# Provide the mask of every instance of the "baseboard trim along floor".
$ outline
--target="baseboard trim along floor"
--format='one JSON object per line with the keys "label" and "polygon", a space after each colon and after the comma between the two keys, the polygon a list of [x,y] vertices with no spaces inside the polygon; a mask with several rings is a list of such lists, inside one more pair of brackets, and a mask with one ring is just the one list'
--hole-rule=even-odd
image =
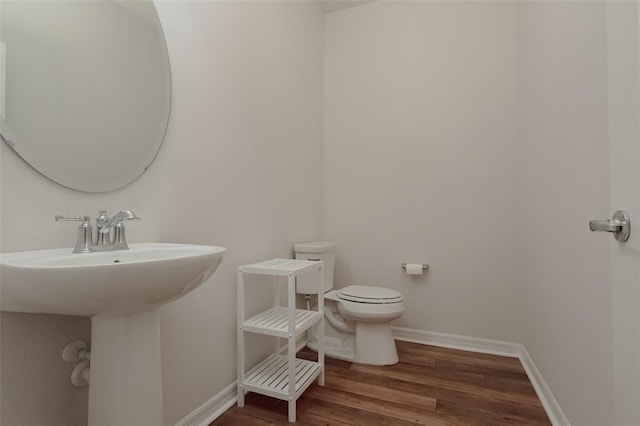
{"label": "baseboard trim along floor", "polygon": [[222,390],[180,421],[175,424],[175,426],[206,426],[222,415],[227,410],[235,405],[237,400],[237,381],[234,382]]}
{"label": "baseboard trim along floor", "polygon": [[[394,338],[397,340],[480,353],[518,358],[522,364],[553,426],[568,426],[569,422],[543,378],[526,349],[523,345],[515,343],[448,334],[400,327],[393,327]],[[236,382],[233,382],[176,424],[175,426],[207,426],[235,404],[237,399]],[[296,342],[299,348],[303,348],[306,342]]]}

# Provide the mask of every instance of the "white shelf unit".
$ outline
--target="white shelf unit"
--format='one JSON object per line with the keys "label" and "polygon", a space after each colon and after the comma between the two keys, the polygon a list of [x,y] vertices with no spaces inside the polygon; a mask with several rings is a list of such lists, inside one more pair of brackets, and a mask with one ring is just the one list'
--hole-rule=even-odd
{"label": "white shelf unit", "polygon": [[[238,407],[244,407],[244,395],[249,391],[288,401],[288,417],[290,422],[296,422],[296,400],[317,377],[320,386],[324,386],[324,267],[323,262],[305,260],[273,259],[266,261],[239,267],[237,276],[238,296]],[[245,320],[245,274],[255,274],[273,277],[274,287],[274,307]],[[280,349],[276,341],[274,353],[249,371],[245,373],[245,333],[255,333],[287,339],[287,356],[280,355]],[[318,279],[318,297],[317,310],[296,309],[296,297],[295,286],[297,276],[316,272]],[[296,358],[296,338],[315,324],[319,324],[318,362]],[[280,288],[278,277],[287,277],[287,306],[280,306]]]}

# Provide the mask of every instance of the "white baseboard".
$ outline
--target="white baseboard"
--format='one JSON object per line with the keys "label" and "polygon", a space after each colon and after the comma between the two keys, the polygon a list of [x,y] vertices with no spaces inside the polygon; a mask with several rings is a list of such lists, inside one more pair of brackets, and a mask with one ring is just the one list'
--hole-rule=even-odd
{"label": "white baseboard", "polygon": [[416,343],[469,351],[518,358],[521,352],[522,345],[514,343],[494,340],[476,338],[456,335],[398,327],[392,327],[393,331],[394,339],[404,341]]}
{"label": "white baseboard", "polygon": [[551,422],[555,426],[569,426],[570,424],[548,386],[533,361],[530,355],[523,345],[519,358],[537,394],[540,399]]}
{"label": "white baseboard", "polygon": [[522,364],[524,369],[536,392],[553,426],[569,426],[569,422],[528,352],[523,345],[516,343],[477,338],[398,327],[392,327],[394,336],[396,340],[469,351],[474,352],[518,358]]}
{"label": "white baseboard", "polygon": [[207,426],[235,404],[237,400],[237,382],[235,381],[221,391],[184,418],[175,424],[175,426]]}

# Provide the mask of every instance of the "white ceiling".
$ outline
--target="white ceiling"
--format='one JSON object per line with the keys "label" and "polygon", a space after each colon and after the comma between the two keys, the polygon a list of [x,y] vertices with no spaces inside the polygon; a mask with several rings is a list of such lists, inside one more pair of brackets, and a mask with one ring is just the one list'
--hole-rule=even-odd
{"label": "white ceiling", "polygon": [[344,9],[375,1],[376,0],[316,0],[322,10],[325,14],[330,13]]}

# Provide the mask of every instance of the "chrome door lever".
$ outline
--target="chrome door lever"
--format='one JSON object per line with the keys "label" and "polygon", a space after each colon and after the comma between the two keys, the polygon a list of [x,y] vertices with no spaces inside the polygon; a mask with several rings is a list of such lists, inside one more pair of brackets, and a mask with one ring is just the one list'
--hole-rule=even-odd
{"label": "chrome door lever", "polygon": [[621,231],[621,225],[612,223],[610,220],[595,220],[590,222],[590,227],[591,231],[617,232]]}
{"label": "chrome door lever", "polygon": [[611,220],[597,220],[591,221],[589,225],[591,231],[598,231],[611,232],[617,241],[624,242],[629,239],[631,227],[630,226],[630,219],[627,213],[623,211],[616,211]]}

